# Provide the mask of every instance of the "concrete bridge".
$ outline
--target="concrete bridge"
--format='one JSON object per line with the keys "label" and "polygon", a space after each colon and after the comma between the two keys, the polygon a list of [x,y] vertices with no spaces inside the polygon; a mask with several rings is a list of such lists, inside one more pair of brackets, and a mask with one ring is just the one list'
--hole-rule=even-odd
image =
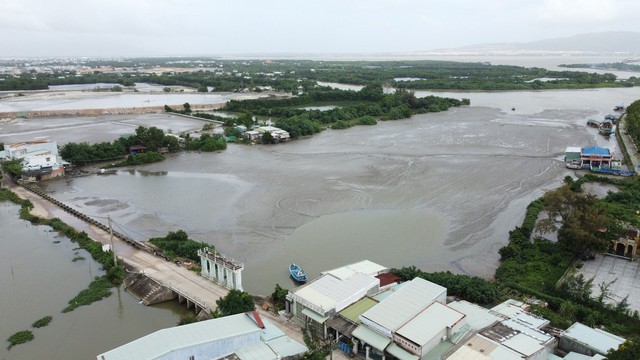
{"label": "concrete bridge", "polygon": [[[117,231],[113,231],[114,252],[124,263],[128,273],[125,286],[144,303],[148,305],[177,298],[180,303],[185,303],[188,308],[194,308],[197,314],[203,312],[208,313],[216,309],[216,300],[226,295],[236,282],[225,282],[221,284],[213,282],[217,279],[208,279],[184,267],[164,259],[155,248],[145,243],[133,239]],[[12,191],[22,198],[30,201],[34,206],[31,213],[36,216],[49,219],[58,218],[78,231],[84,231],[95,241],[105,244],[110,244],[109,227],[86,215],[51,197],[42,191],[29,185],[11,187]],[[241,264],[232,263],[238,268]]]}

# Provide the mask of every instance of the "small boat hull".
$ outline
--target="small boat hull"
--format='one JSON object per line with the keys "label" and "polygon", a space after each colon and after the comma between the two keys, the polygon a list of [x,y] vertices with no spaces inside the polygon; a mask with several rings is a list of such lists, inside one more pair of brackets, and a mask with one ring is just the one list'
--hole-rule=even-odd
{"label": "small boat hull", "polygon": [[306,283],[307,279],[306,275],[300,266],[294,263],[291,263],[289,267],[289,271],[294,280],[301,284]]}

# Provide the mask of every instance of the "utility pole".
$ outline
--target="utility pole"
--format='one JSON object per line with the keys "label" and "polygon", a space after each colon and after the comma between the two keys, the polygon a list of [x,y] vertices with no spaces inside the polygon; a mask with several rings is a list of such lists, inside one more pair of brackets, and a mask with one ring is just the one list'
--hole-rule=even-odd
{"label": "utility pole", "polygon": [[117,259],[116,255],[115,250],[113,239],[113,233],[111,221],[109,214],[108,216],[108,220],[110,239],[111,249],[113,254],[114,262],[114,266],[118,267],[117,266]]}

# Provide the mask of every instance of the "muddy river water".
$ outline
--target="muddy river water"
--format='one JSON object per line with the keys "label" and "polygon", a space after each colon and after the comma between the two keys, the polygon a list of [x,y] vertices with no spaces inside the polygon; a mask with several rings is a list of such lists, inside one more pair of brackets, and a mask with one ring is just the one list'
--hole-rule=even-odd
{"label": "muddy river water", "polygon": [[527,204],[546,190],[557,186],[568,173],[560,160],[566,146],[604,145],[616,147],[612,140],[603,138],[584,126],[585,119],[607,114],[614,104],[631,102],[639,95],[637,88],[575,91],[484,93],[444,93],[445,96],[470,97],[473,105],[440,113],[419,115],[406,120],[380,123],[376,126],[325,131],[313,137],[274,146],[251,146],[231,144],[227,150],[218,154],[184,153],[170,157],[167,161],[104,177],[92,176],[42,183],[49,193],[89,214],[105,217],[108,212],[123,231],[141,240],[166,234],[169,230],[184,229],[195,239],[213,244],[225,254],[245,263],[243,278],[245,288],[252,293],[269,294],[276,283],[290,285],[286,269],[290,261],[300,263],[313,278],[322,270],[366,258],[390,266],[416,265],[426,270],[449,270],[491,278],[497,264],[497,249],[506,243],[508,231],[520,222]]}
{"label": "muddy river water", "polygon": [[[521,222],[527,203],[558,185],[566,175],[573,175],[560,162],[566,146],[600,145],[618,149],[614,139],[605,139],[584,124],[588,118],[601,119],[615,104],[628,104],[640,98],[640,89],[629,88],[533,92],[447,92],[439,95],[471,99],[471,106],[344,130],[327,130],[310,138],[272,146],[231,144],[221,153],[183,153],[170,156],[166,161],[133,169],[121,169],[117,175],[68,178],[40,184],[51,195],[88,214],[103,217],[110,214],[117,229],[139,240],[165,235],[169,230],[184,229],[195,239],[211,243],[228,256],[245,263],[243,279],[245,289],[254,294],[271,294],[276,283],[292,288],[286,267],[290,262],[300,263],[312,279],[326,269],[365,259],[393,267],[415,265],[427,271],[448,270],[491,278],[499,260],[497,250],[506,243],[509,230]],[[34,342],[0,353],[0,358],[88,358],[63,350],[82,340],[85,353],[95,354],[159,328],[174,325],[177,315],[163,310],[159,316],[146,312],[158,309],[137,307],[137,302],[126,293],[57,318],[55,311],[90,281],[88,262],[72,263],[73,251],[59,255],[50,234],[40,231],[40,235],[24,234],[30,226],[17,220],[17,208],[7,205],[1,212],[3,243],[22,244],[25,237],[45,245],[27,245],[17,255],[0,250],[2,299],[0,306],[2,337],[23,329],[42,316],[53,313],[55,329],[38,329]],[[111,141],[122,131],[95,131],[106,117],[69,120],[49,119],[20,120],[0,124],[5,143],[44,135],[38,128],[52,125],[47,137],[62,143],[76,139]],[[46,296],[54,300],[48,307],[33,313],[40,303],[21,303],[19,296],[4,302],[6,289],[17,288],[17,278],[24,276],[30,264],[43,261],[47,270],[35,270],[26,281],[33,285],[20,296]],[[120,125],[133,131],[138,122],[147,126],[159,121],[166,128],[189,128],[195,126],[177,118],[145,115],[129,117]],[[123,320],[112,319],[121,307],[127,310]],[[37,249],[44,246],[49,260],[40,260]],[[54,292],[59,288],[66,292],[54,298],[42,288]],[[104,336],[86,339],[92,330]],[[77,271],[79,280],[68,275]],[[79,120],[84,126],[69,125]]]}

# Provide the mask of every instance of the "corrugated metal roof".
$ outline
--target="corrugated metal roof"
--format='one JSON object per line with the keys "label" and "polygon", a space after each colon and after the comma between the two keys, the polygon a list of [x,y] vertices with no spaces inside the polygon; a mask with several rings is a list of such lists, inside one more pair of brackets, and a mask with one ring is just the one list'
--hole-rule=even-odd
{"label": "corrugated metal roof", "polygon": [[504,346],[498,346],[492,351],[490,355],[492,356],[493,360],[522,360],[523,358],[521,354],[510,349]]}
{"label": "corrugated metal roof", "polygon": [[309,317],[319,324],[323,324],[328,318],[328,317],[320,315],[312,310],[307,308],[302,309],[302,314]]}
{"label": "corrugated metal roof", "polygon": [[554,337],[534,327],[529,323],[521,321],[517,316],[513,318],[509,319],[502,322],[505,326],[525,334],[535,339],[541,343],[546,343],[554,339]]}
{"label": "corrugated metal roof", "polygon": [[[298,297],[322,309],[326,312],[334,308],[338,311],[343,309],[338,306],[347,306],[352,302],[365,295],[369,290],[378,286],[379,280],[371,276],[358,273],[344,280],[328,274],[322,275],[307,285],[293,291],[293,295]],[[345,302],[357,295],[361,294],[346,304]]]}
{"label": "corrugated metal roof", "polygon": [[325,325],[329,328],[335,329],[339,333],[348,336],[346,337],[350,337],[354,329],[359,325],[352,322],[341,316],[335,316],[327,321]]}
{"label": "corrugated metal roof", "polygon": [[278,358],[277,354],[268,346],[265,343],[259,342],[251,345],[244,346],[236,350],[235,353],[239,359],[244,360],[277,360]]}
{"label": "corrugated metal roof", "polygon": [[513,299],[509,299],[500,304],[497,305],[490,310],[497,312],[510,318],[516,315],[517,313],[522,312],[526,305],[525,303]]}
{"label": "corrugated metal roof", "polygon": [[[185,348],[218,340],[255,333],[256,341],[259,341],[261,329],[248,317],[244,313],[229,316],[161,330],[155,332],[114,349],[100,355],[99,359],[135,360],[154,359],[175,349]],[[266,326],[274,326],[269,323],[265,320]]]}
{"label": "corrugated metal roof", "polygon": [[448,306],[461,312],[466,315],[465,322],[469,325],[471,329],[477,331],[498,322],[506,319],[503,315],[469,302],[462,300],[464,301],[457,301],[447,304]]}
{"label": "corrugated metal roof", "polygon": [[364,325],[360,325],[353,331],[352,336],[356,337],[365,343],[381,351],[385,351],[384,350],[390,342],[391,344],[391,339],[380,334],[370,329]]}
{"label": "corrugated metal roof", "polygon": [[565,153],[581,153],[582,149],[581,147],[567,147],[565,151]]}
{"label": "corrugated metal roof", "polygon": [[446,296],[446,288],[428,281],[421,278],[415,278],[384,300],[361,315],[370,320],[391,331],[395,331],[397,329],[432,303],[439,297],[443,295]]}
{"label": "corrugated metal roof", "polygon": [[594,359],[590,356],[585,355],[574,352],[570,352],[570,353],[566,355],[563,359],[566,360],[591,360]]}
{"label": "corrugated metal roof", "polygon": [[397,334],[421,346],[423,346],[435,337],[441,332],[448,327],[450,328],[454,326],[466,316],[462,313],[438,302],[434,302],[424,310],[396,331]]}
{"label": "corrugated metal roof", "polygon": [[359,262],[328,271],[322,272],[322,274],[330,274],[340,279],[346,279],[352,276],[357,273],[369,275],[373,276],[377,275],[382,272],[388,270],[388,268],[378,264],[372,262],[368,260],[364,260]]}
{"label": "corrugated metal roof", "polygon": [[276,354],[280,355],[281,358],[285,358],[291,356],[303,353],[307,351],[307,347],[301,344],[287,336],[283,336],[267,342],[266,343]]}
{"label": "corrugated metal roof", "polygon": [[391,273],[383,273],[375,276],[380,280],[380,286],[382,287],[398,282],[401,278]]}
{"label": "corrugated metal roof", "polygon": [[451,360],[493,360],[492,356],[488,354],[484,354],[473,349],[467,346],[462,346],[446,359]]}
{"label": "corrugated metal roof", "polygon": [[582,149],[582,155],[587,156],[591,155],[606,156],[610,156],[610,151],[608,148],[604,148],[596,146],[592,146],[590,147],[586,147]]}
{"label": "corrugated metal roof", "polygon": [[545,348],[540,344],[540,342],[533,338],[523,333],[519,333],[508,339],[502,342],[502,344],[528,357]]}
{"label": "corrugated metal roof", "polygon": [[346,308],[341,311],[339,314],[355,323],[360,324],[359,316],[374,306],[378,304],[378,301],[368,297],[365,297],[360,300],[352,304]]}
{"label": "corrugated metal roof", "polygon": [[564,332],[561,336],[576,341],[589,347],[601,354],[605,355],[611,348],[617,349],[626,339],[599,329],[594,329],[580,323],[576,322]]}
{"label": "corrugated metal roof", "polygon": [[382,301],[405,285],[409,283],[408,282],[404,282],[402,283],[398,283],[383,291],[371,297],[380,302]]}
{"label": "corrugated metal roof", "polygon": [[419,357],[415,355],[410,353],[396,344],[395,343],[391,343],[387,348],[387,352],[399,359],[402,360],[419,360]]}

